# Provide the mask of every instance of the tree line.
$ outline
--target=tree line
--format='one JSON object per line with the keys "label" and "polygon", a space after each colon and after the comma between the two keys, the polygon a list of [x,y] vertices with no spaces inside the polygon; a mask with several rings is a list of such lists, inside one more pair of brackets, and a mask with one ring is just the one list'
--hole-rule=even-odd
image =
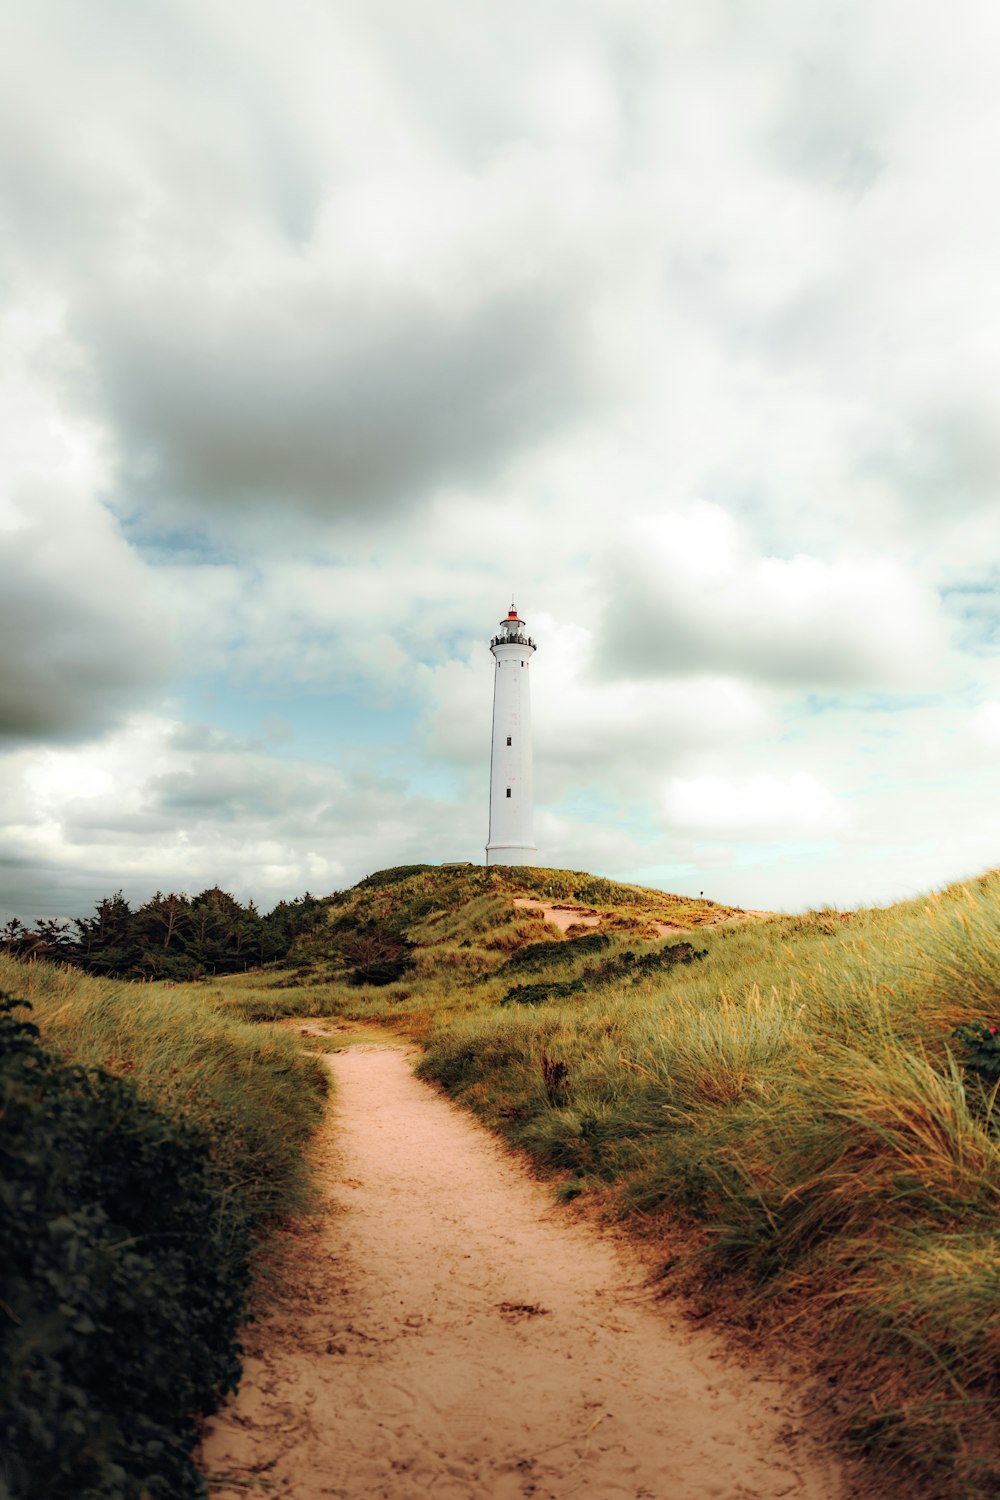
{"label": "tree line", "polygon": [[98,902],[93,916],[70,919],[41,918],[31,928],[15,917],[0,929],[0,950],[25,959],[39,958],[68,963],[96,974],[125,978],[188,980],[241,971],[285,958],[296,939],[317,927],[325,919],[326,903],[308,893],[290,902],[282,901],[266,914],[259,913],[252,902],[244,905],[215,885],[193,897],[183,894],[157,892],[146,904],[133,908],[121,891]]}

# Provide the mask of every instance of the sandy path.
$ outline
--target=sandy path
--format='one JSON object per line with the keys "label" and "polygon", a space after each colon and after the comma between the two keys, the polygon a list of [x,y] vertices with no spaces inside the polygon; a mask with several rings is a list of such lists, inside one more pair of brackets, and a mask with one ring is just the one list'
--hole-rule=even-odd
{"label": "sandy path", "polygon": [[[514,907],[538,912],[546,922],[565,934],[570,927],[599,927],[603,919],[602,913],[592,908],[563,903],[548,903],[536,898],[514,897],[512,903]],[[681,926],[660,920],[642,919],[660,936],[679,934],[689,937],[708,927],[728,925],[750,919],[760,919],[772,916],[772,912],[741,909],[736,916],[721,915],[691,927]]]}
{"label": "sandy path", "polygon": [[601,914],[592,908],[580,907],[565,903],[547,903],[535,898],[515,897],[512,904],[517,908],[539,912],[545,921],[564,933],[573,925],[591,927],[599,926],[602,919]]}
{"label": "sandy path", "polygon": [[330,1211],[295,1238],[283,1308],[251,1330],[243,1387],[231,1405],[212,1423],[202,1452],[215,1500],[245,1500],[250,1494],[385,1500],[521,1500],[639,1500],[842,1500],[850,1491],[836,1464],[807,1444],[796,1395],[774,1379],[736,1364],[716,1336],[653,1303],[643,1287],[643,1268],[608,1236],[567,1215],[509,1153],[462,1112],[413,1077],[405,1050],[374,1044],[330,1055],[338,1094],[320,1150]]}

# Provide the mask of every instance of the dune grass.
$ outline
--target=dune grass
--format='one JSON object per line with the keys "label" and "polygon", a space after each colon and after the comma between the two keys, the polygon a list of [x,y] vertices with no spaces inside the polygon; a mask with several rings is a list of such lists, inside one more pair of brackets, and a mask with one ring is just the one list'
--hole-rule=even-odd
{"label": "dune grass", "polygon": [[301,1211],[311,1199],[306,1146],[320,1119],[329,1076],[318,1060],[304,1054],[291,1036],[279,1031],[265,1031],[234,1014],[224,1014],[206,1002],[203,987],[106,981],[46,963],[23,963],[0,955],[0,989],[31,1004],[30,1018],[40,1030],[44,1044],[64,1060],[105,1069],[128,1078],[140,1094],[171,1116],[206,1127],[212,1136],[214,1160],[244,1200],[258,1232],[270,1221]]}
{"label": "dune grass", "polygon": [[[845,1434],[887,1473],[898,1462],[911,1489],[954,1500],[1000,1494],[1000,1115],[991,1085],[969,1067],[956,1027],[1000,1023],[1000,874],[884,910],[743,919],[738,911],[561,871],[410,867],[374,876],[329,901],[326,924],[302,939],[290,968],[189,986],[121,985],[0,961],[0,986],[31,999],[48,1045],[131,1076],[146,1095],[211,1127],[226,1168],[255,1195],[262,1220],[294,1209],[308,1193],[304,1154],[324,1086],[317,1065],[289,1035],[259,1024],[285,1016],[343,1015],[400,1029],[425,1045],[420,1069],[551,1173],[564,1197],[589,1194],[661,1247],[665,1275],[735,1322],[772,1330],[815,1350]],[[583,905],[600,915],[601,943],[560,936],[537,911],[513,907],[514,896]],[[381,985],[358,983],[359,940],[405,955],[398,979]],[[659,921],[684,933],[656,937]]]}
{"label": "dune grass", "polygon": [[[383,987],[350,986],[336,964],[336,932],[315,937],[312,958],[297,974],[224,982],[213,999],[223,1012],[258,1019],[284,1014],[342,1014],[403,1028],[426,1045],[420,1070],[559,1177],[564,1196],[593,1192],[662,1246],[671,1276],[739,1322],[788,1330],[814,1349],[836,1391],[841,1428],[884,1468],[897,1461],[934,1496],[984,1496],[1000,1494],[1000,1144],[992,1090],[965,1066],[956,1026],[1000,1021],[1000,876],[995,875],[890,909],[739,921],[738,914],[678,899],[668,919],[669,899],[562,872],[419,871],[341,898],[333,922],[392,923],[417,944],[412,972]],[[602,910],[610,947],[597,955],[567,939],[548,967],[531,965],[530,980],[552,980],[549,999],[530,1005],[511,1002],[510,954],[559,936],[535,914],[512,908],[515,893],[590,904]],[[676,941],[645,936],[651,915],[690,928],[700,958],[651,972],[634,962]]]}

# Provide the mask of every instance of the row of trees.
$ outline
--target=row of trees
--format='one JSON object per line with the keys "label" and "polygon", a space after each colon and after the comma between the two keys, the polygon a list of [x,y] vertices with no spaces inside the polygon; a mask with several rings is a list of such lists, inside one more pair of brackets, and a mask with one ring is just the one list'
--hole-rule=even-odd
{"label": "row of trees", "polygon": [[285,958],[295,940],[323,922],[327,905],[308,893],[292,902],[281,901],[270,913],[260,914],[252,902],[245,906],[216,886],[195,895],[158,893],[141,907],[133,908],[120,891],[96,904],[94,916],[66,920],[40,919],[32,929],[15,918],[0,930],[0,949],[21,958],[42,958],[66,962],[95,973],[119,977],[186,980],[243,970]]}

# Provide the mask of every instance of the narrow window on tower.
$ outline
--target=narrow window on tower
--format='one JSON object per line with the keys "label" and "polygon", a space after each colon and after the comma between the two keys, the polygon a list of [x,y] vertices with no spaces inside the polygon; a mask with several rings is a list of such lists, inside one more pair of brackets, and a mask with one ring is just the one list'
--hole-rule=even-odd
{"label": "narrow window on tower", "polygon": [[507,798],[511,798],[512,792],[511,794],[511,789],[509,786],[506,790],[506,796]]}
{"label": "narrow window on tower", "polygon": [[507,746],[512,746],[512,737],[507,735],[506,742]]}

